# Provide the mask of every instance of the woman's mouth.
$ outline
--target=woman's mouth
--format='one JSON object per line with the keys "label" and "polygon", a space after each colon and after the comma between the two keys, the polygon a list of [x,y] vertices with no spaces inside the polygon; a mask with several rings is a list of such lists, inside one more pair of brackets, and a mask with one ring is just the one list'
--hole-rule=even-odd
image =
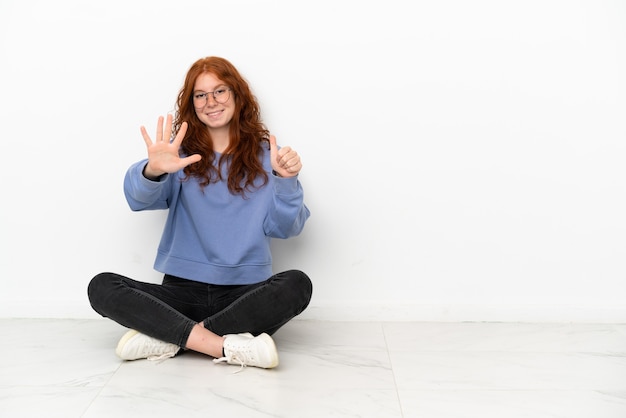
{"label": "woman's mouth", "polygon": [[212,112],[205,114],[210,118],[214,118],[219,117],[222,113],[223,111],[221,110],[219,111]]}

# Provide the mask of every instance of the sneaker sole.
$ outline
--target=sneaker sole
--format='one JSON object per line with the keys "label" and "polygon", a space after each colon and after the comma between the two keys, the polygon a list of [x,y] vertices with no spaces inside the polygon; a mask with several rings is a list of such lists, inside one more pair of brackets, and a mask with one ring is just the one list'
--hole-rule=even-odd
{"label": "sneaker sole", "polygon": [[263,333],[256,338],[261,338],[271,349],[271,356],[269,365],[264,366],[261,368],[273,368],[279,366],[279,360],[275,343],[273,339],[267,334]]}
{"label": "sneaker sole", "polygon": [[117,356],[124,360],[135,360],[133,359],[124,358],[122,355],[123,348],[129,340],[139,333],[135,330],[129,330],[120,340],[116,348],[115,352]]}

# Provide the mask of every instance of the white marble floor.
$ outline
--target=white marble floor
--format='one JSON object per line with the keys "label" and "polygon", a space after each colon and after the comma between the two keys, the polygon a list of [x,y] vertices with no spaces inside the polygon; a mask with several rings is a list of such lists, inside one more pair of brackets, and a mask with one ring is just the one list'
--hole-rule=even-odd
{"label": "white marble floor", "polygon": [[238,417],[340,417],[515,418],[519,417],[626,418],[626,325],[474,323],[408,323],[292,321],[275,335],[280,354],[281,366],[272,370],[248,368],[236,374],[237,367],[213,363],[205,356],[189,353],[158,363],[146,361],[122,362],[114,355],[114,347],[125,329],[107,320],[66,320],[0,319],[0,417]]}

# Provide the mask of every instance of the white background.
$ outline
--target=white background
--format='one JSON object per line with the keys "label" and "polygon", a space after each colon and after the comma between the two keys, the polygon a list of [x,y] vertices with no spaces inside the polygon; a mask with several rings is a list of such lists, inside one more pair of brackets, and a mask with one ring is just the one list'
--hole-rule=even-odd
{"label": "white background", "polygon": [[625,321],[626,309],[626,3],[618,0],[551,1],[362,1],[164,1],[0,0],[0,105],[2,153],[0,317],[95,317],[85,294],[89,279],[100,271],[112,271],[142,280],[158,282],[162,276],[151,268],[166,212],[131,213],[124,200],[121,183],[127,166],[146,155],[138,126],[153,130],[158,116],[172,110],[186,71],[196,59],[213,54],[227,58],[246,76],[261,104],[264,121],[281,144],[297,148],[305,165],[300,177],[312,216],[300,237],[274,243],[275,271],[299,267],[314,281],[314,299],[303,317],[332,319],[501,320]]}

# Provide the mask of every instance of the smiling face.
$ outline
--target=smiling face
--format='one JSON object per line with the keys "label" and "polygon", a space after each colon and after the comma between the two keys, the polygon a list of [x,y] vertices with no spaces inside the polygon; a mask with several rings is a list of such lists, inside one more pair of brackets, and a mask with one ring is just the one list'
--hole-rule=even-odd
{"label": "smiling face", "polygon": [[[235,110],[235,99],[233,93],[224,82],[211,73],[202,73],[195,81],[193,93],[195,113],[199,119],[209,130],[212,136],[216,136],[228,134],[229,125],[233,117]],[[215,99],[213,91],[222,93],[218,100],[223,101],[224,96],[229,97],[224,103],[218,103]],[[203,93],[209,93],[204,96]]]}

